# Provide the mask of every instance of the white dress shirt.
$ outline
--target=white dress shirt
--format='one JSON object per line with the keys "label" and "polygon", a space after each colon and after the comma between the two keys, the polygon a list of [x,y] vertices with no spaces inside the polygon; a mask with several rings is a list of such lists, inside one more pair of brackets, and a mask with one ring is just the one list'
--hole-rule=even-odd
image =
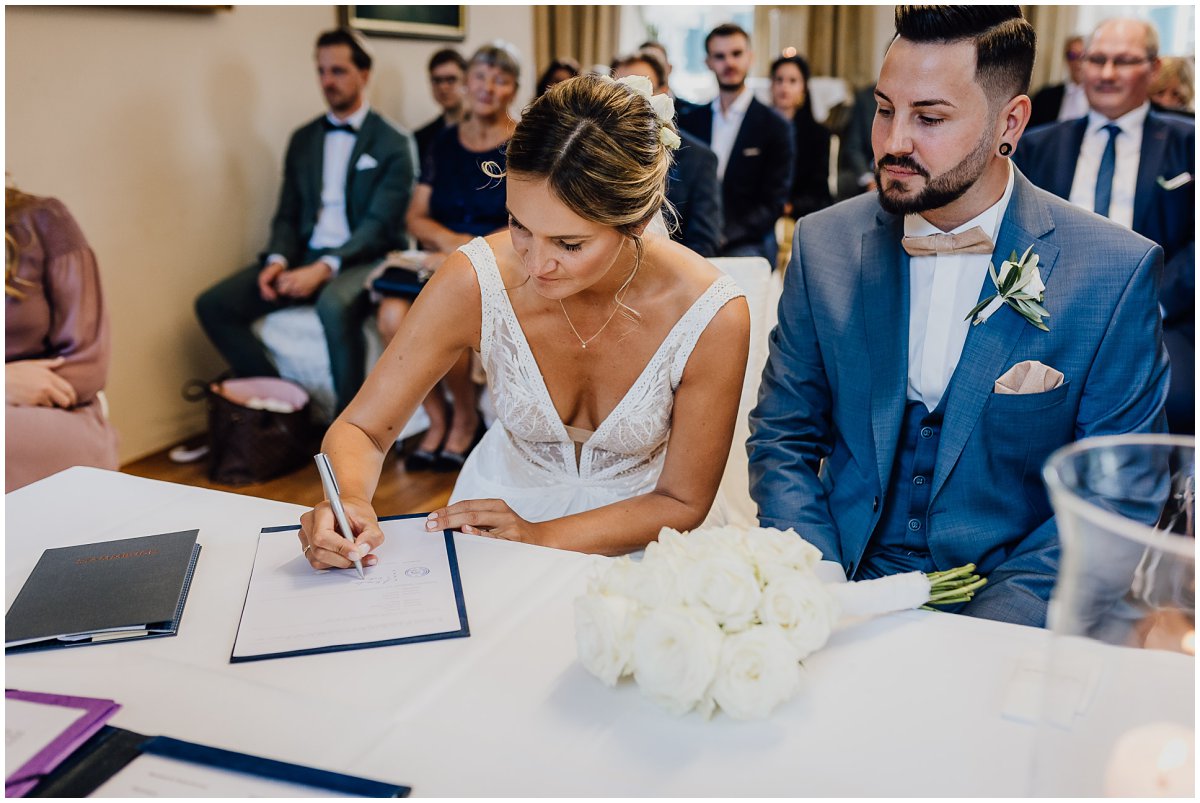
{"label": "white dress shirt", "polygon": [[712,126],[711,147],[718,159],[717,173],[719,181],[723,181],[724,175],[733,148],[745,115],[754,97],[748,87],[743,87],[742,91],[730,106],[727,112],[722,110],[719,95],[712,103]]}
{"label": "white dress shirt", "polygon": [[1067,80],[1064,85],[1064,94],[1057,120],[1062,121],[1077,119],[1086,115],[1090,108],[1083,86]]}
{"label": "white dress shirt", "polygon": [[[922,402],[931,411],[937,407],[956,368],[971,324],[965,316],[978,302],[983,282],[989,281],[988,268],[992,254],[940,254],[910,258],[909,284],[910,296],[907,399]],[[1014,187],[1014,173],[1010,162],[1008,183],[1000,200],[979,215],[949,232],[943,232],[919,215],[907,215],[904,219],[904,236],[923,236],[942,233],[958,234],[978,226],[995,241]]]}
{"label": "white dress shirt", "polygon": [[1072,204],[1094,212],[1096,182],[1101,160],[1109,139],[1109,133],[1102,128],[1111,121],[1122,129],[1116,138],[1116,158],[1111,199],[1108,217],[1115,222],[1132,229],[1133,209],[1144,124],[1150,107],[1148,102],[1113,121],[1093,110],[1089,112],[1087,125],[1075,170],[1069,200]]}
{"label": "white dress shirt", "polygon": [[[344,131],[329,131],[325,133],[322,168],[321,210],[308,245],[310,249],[333,248],[341,246],[350,238],[351,233],[346,212],[345,191],[350,159],[357,140],[356,136]],[[358,110],[344,119],[340,119],[331,112],[327,112],[326,117],[334,125],[347,124],[360,131],[370,108],[365,101]],[[340,270],[341,257],[326,255],[319,260],[328,263],[335,274]],[[267,262],[276,261],[287,265],[287,260],[281,254],[271,254]]]}

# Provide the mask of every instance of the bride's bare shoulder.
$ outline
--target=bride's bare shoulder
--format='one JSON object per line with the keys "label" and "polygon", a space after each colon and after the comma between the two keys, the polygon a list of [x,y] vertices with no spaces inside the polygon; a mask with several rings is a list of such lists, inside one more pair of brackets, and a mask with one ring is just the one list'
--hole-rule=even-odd
{"label": "bride's bare shoulder", "polygon": [[682,296],[694,298],[698,296],[724,273],[711,262],[679,243],[666,237],[658,237],[650,241],[646,259],[656,268],[655,272],[668,279],[671,287]]}

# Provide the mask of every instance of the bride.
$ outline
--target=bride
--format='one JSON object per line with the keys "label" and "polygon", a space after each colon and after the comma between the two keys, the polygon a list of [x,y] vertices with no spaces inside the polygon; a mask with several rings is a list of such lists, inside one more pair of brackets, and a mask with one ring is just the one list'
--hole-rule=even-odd
{"label": "bride", "polygon": [[428,530],[446,529],[585,552],[620,554],[643,548],[664,525],[685,531],[701,524],[713,502],[728,456],[746,364],[750,323],[747,303],[733,281],[704,259],[659,233],[672,147],[678,146],[668,97],[650,98],[649,81],[585,76],[560,83],[528,106],[506,150],[508,231],[476,239],[453,254],[431,279],[355,399],[331,426],[322,444],[336,471],[355,542],[337,535],[327,501],[303,516],[299,538],[313,568],[348,567],[356,557],[371,566],[382,537],[371,503],[388,447],[421,400],[467,347],[479,351],[499,417],[465,463],[448,506],[429,514]]}

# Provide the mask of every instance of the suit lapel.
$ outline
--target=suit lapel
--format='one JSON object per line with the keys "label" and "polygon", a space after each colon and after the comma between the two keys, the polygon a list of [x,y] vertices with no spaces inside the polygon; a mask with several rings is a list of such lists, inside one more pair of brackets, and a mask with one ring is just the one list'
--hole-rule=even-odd
{"label": "suit lapel", "polygon": [[728,176],[732,168],[735,174],[744,158],[743,151],[751,145],[751,140],[757,133],[759,129],[759,116],[757,108],[758,102],[753,98],[743,118],[731,150],[726,170]]}
{"label": "suit lapel", "polygon": [[870,367],[871,406],[870,419],[881,489],[887,487],[896,450],[905,406],[908,368],[909,285],[908,276],[908,256],[901,250],[902,219],[880,211],[876,226],[862,235],[862,260],[860,268],[864,322]]}
{"label": "suit lapel", "polygon": [[[937,457],[931,499],[935,499],[957,461],[993,390],[994,383],[1009,366],[1010,357],[1020,338],[1045,336],[1005,304],[984,323],[971,326],[959,360],[947,390],[947,403]],[[1042,238],[1054,228],[1048,211],[1037,198],[1031,183],[1018,172],[1015,178],[1014,189],[1000,229],[991,263],[997,267],[1015,251],[1020,257],[1031,244],[1039,259],[1039,271],[1045,286],[1046,308],[1054,315],[1054,288],[1050,278],[1060,250],[1052,243]],[[991,296],[996,291],[989,276],[984,283],[978,300]],[[1051,328],[1065,324],[1051,317],[1047,323]]]}
{"label": "suit lapel", "polygon": [[312,213],[312,223],[315,224],[319,216],[324,179],[323,177],[324,147],[325,133],[322,118],[316,121],[312,127],[313,133],[307,147],[309,167],[304,179],[309,185],[308,197],[316,200]]}
{"label": "suit lapel", "polygon": [[356,216],[356,205],[354,201],[353,191],[355,178],[358,172],[356,168],[359,159],[364,153],[368,153],[373,141],[376,128],[376,121],[374,112],[369,112],[365,118],[356,136],[355,141],[347,167],[347,174],[345,182],[345,198],[347,221],[352,231],[354,227]]}
{"label": "suit lapel", "polygon": [[1144,124],[1138,172],[1134,200],[1132,227],[1135,232],[1144,233],[1146,229],[1146,219],[1155,190],[1156,182],[1163,164],[1167,141],[1167,129],[1152,113],[1148,113]]}

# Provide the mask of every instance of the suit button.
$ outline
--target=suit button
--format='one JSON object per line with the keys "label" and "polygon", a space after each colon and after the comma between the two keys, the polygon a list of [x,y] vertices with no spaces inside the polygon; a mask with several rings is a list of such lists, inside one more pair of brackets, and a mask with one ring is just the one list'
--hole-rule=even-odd
{"label": "suit button", "polygon": [[916,532],[920,530],[922,526],[921,521],[917,519],[910,519],[908,522],[908,529],[913,532]]}
{"label": "suit button", "polygon": [[923,486],[926,482],[926,478],[922,475],[916,475],[913,480],[914,485],[919,486]]}
{"label": "suit button", "polygon": [[928,427],[923,427],[920,432],[921,437],[927,439],[931,438],[933,436],[933,432],[932,428]]}

